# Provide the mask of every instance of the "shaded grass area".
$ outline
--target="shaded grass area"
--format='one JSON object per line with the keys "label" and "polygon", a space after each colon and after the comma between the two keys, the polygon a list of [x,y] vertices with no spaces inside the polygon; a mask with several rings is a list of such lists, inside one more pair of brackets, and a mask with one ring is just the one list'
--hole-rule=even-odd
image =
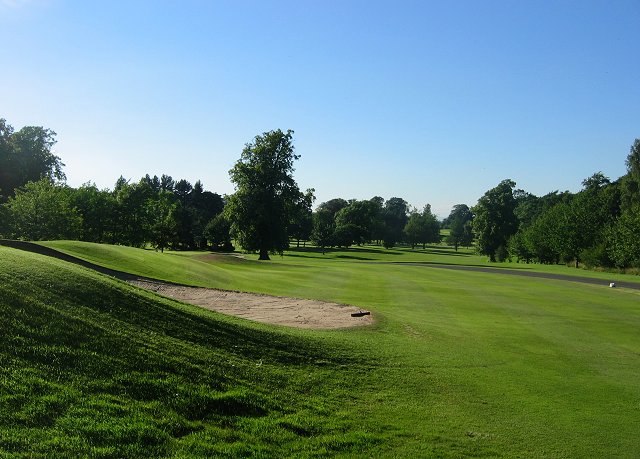
{"label": "shaded grass area", "polygon": [[[352,394],[356,376],[365,370],[359,362],[357,350],[347,349],[301,334],[284,334],[268,327],[251,325],[156,297],[126,285],[49,258],[0,247],[0,455],[15,457],[149,457],[190,456],[197,457],[259,455],[323,456],[337,452],[364,451],[375,446],[379,438],[339,412],[355,402]],[[354,368],[330,392],[323,384],[344,367]]]}

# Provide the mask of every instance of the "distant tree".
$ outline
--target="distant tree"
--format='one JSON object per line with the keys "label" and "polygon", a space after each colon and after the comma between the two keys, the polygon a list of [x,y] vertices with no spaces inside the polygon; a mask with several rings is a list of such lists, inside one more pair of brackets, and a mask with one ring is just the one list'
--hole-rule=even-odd
{"label": "distant tree", "polygon": [[217,250],[233,251],[233,245],[232,245],[230,232],[231,226],[225,215],[221,213],[212,218],[208,223],[205,228],[204,234],[206,239],[213,248]]}
{"label": "distant tree", "polygon": [[383,219],[384,199],[378,196],[371,198],[370,200],[373,204],[375,211],[376,216],[371,230],[371,237],[374,242],[379,245],[384,238],[385,232],[385,224]]}
{"label": "distant tree", "polygon": [[457,253],[459,247],[462,243],[464,235],[464,222],[459,218],[455,218],[450,224],[450,232],[446,239],[446,243],[454,247],[454,248]]}
{"label": "distant tree", "polygon": [[509,254],[516,257],[518,261],[523,261],[529,263],[533,260],[534,256],[529,249],[525,237],[525,231],[518,231],[508,240],[507,249]]}
{"label": "distant tree", "polygon": [[460,246],[461,245],[464,247],[468,248],[472,245],[474,238],[473,231],[473,227],[472,220],[465,222],[464,227],[463,236],[460,242]]}
{"label": "distant tree", "polygon": [[56,142],[55,138],[56,133],[50,129],[34,126],[26,126],[16,132],[4,119],[0,119],[0,199],[4,200],[13,195],[15,189],[22,186],[31,181],[37,181],[43,178],[47,178],[51,181],[64,181],[66,177],[62,170],[63,164],[60,158],[52,153],[52,149]]}
{"label": "distant tree", "polygon": [[312,207],[315,200],[314,189],[307,189],[305,193],[301,193],[297,200],[295,202],[290,214],[291,216],[288,232],[292,238],[296,239],[298,248],[300,245],[300,241],[302,240],[306,241],[310,239],[313,228]]}
{"label": "distant tree", "polygon": [[534,220],[540,215],[543,210],[543,201],[536,196],[521,189],[515,189],[513,194],[516,204],[514,209],[514,213],[518,222],[518,228],[525,228],[531,225]]}
{"label": "distant tree", "polygon": [[244,250],[259,251],[259,260],[269,260],[269,253],[282,253],[289,245],[287,226],[291,218],[290,212],[300,194],[299,188],[292,176],[294,161],[300,157],[294,153],[292,141],[293,130],[285,133],[278,129],[256,136],[253,142],[245,146],[240,159],[230,171],[230,177],[236,188],[236,193],[229,198],[225,211],[232,223],[232,232]]}
{"label": "distant tree", "polygon": [[149,226],[147,200],[153,198],[155,195],[152,189],[143,181],[131,184],[122,177],[117,180],[113,193],[114,203],[114,213],[112,233],[115,242],[121,244],[137,247],[142,247],[150,238],[148,231]]}
{"label": "distant tree", "polygon": [[640,267],[640,204],[626,210],[607,231],[606,238],[608,255],[615,265],[620,268],[635,267]]}
{"label": "distant tree", "polygon": [[9,199],[7,206],[12,224],[12,237],[23,239],[34,240],[75,239],[80,235],[82,220],[78,212],[72,205],[71,193],[68,187],[54,184],[47,177],[35,182],[30,182],[15,191],[15,195]]}
{"label": "distant tree", "polygon": [[332,242],[334,246],[340,247],[349,248],[361,235],[362,228],[352,223],[344,223],[336,226],[332,236]]}
{"label": "distant tree", "polygon": [[516,201],[513,195],[513,190],[516,184],[511,180],[502,180],[499,185],[486,192],[479,200],[473,211],[475,216],[473,224],[477,247],[480,253],[489,256],[491,262],[496,262],[496,253],[499,247],[506,247],[508,239],[517,231],[517,220],[514,212],[516,205]]}
{"label": "distant tree", "polygon": [[635,139],[634,143],[631,147],[630,152],[626,159],[627,173],[621,180],[621,204],[624,211],[640,204],[640,139]]}
{"label": "distant tree", "polygon": [[177,198],[184,204],[186,204],[189,198],[190,193],[193,191],[193,187],[189,181],[182,179],[175,183],[173,191]]}
{"label": "distant tree", "polygon": [[161,190],[173,192],[175,187],[175,182],[171,176],[163,174],[160,179],[160,188]]}
{"label": "distant tree", "polygon": [[314,244],[323,249],[324,254],[324,248],[334,246],[333,237],[335,229],[335,221],[331,212],[325,209],[320,209],[312,214],[313,227],[311,235],[311,239]]}
{"label": "distant tree", "polygon": [[[354,201],[336,213],[335,220],[337,228],[348,225],[349,229],[348,233],[354,238],[349,245],[354,243],[360,245],[371,240],[373,231],[378,215],[378,208],[374,202],[367,200],[361,201]],[[347,234],[347,232],[342,233]]]}
{"label": "distant tree", "polygon": [[71,191],[72,204],[77,210],[82,218],[82,229],[80,235],[80,239],[84,241],[97,242],[110,242],[108,233],[111,226],[111,222],[114,217],[114,208],[115,202],[111,194],[108,190],[99,190],[95,184],[88,182],[76,189]]}
{"label": "distant tree", "polygon": [[414,249],[417,244],[422,244],[422,248],[424,249],[427,243],[433,243],[440,242],[440,224],[435,216],[431,211],[431,207],[427,204],[421,213],[417,212],[412,212],[404,229],[406,239]]}
{"label": "distant tree", "polygon": [[409,209],[409,205],[403,198],[393,197],[386,201],[383,209],[382,218],[384,225],[384,232],[383,243],[386,248],[394,247],[398,242],[402,240],[404,228],[408,221]]}
{"label": "distant tree", "polygon": [[569,202],[560,203],[552,208],[555,216],[554,243],[556,250],[565,262],[574,261],[576,269],[579,265],[582,252],[599,244],[602,239],[604,230],[613,220],[617,215],[612,215],[612,210],[619,207],[614,201],[620,197],[609,191],[614,189],[609,187],[610,181],[599,172],[582,182],[585,188]]}
{"label": "distant tree", "polygon": [[460,220],[463,225],[468,221],[472,220],[473,216],[470,208],[465,204],[457,204],[453,206],[453,207],[448,217],[443,220],[442,225],[445,228],[450,228],[450,227],[454,220]]}
{"label": "distant tree", "polygon": [[147,233],[152,246],[164,253],[164,249],[175,243],[178,235],[177,228],[176,212],[179,205],[175,196],[170,191],[161,191],[155,196],[147,200],[146,204],[147,224],[148,224]]}
{"label": "distant tree", "polygon": [[345,207],[349,204],[345,199],[339,198],[335,198],[328,201],[322,203],[318,206],[317,211],[319,212],[321,211],[326,212],[330,215],[333,220],[338,211]]}

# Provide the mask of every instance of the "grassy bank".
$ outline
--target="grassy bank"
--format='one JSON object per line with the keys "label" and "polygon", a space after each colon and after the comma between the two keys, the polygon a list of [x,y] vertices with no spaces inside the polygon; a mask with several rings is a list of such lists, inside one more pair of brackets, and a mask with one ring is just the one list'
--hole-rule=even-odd
{"label": "grassy bank", "polygon": [[[197,386],[202,397],[231,397],[249,405],[249,415],[234,416],[235,408],[205,419],[185,419],[200,426],[183,436],[170,435],[154,453],[160,456],[197,454],[207,448],[273,456],[290,454],[401,457],[636,457],[640,453],[637,376],[640,372],[639,291],[570,282],[428,268],[388,261],[403,258],[408,261],[457,261],[461,256],[431,253],[383,253],[372,248],[324,255],[301,250],[267,263],[194,253],[173,254],[89,244],[59,242],[48,244],[116,269],[190,284],[345,302],[371,309],[379,322],[373,328],[319,333],[256,325],[169,302],[74,267],[1,248],[15,258],[3,267],[3,291],[15,284],[1,299],[9,322],[38,331],[40,308],[27,315],[15,316],[32,301],[48,312],[54,304],[62,322],[36,341],[19,341],[25,354],[59,336],[68,336],[67,352],[84,353],[84,340],[90,340],[92,352],[100,354],[100,342],[110,343],[108,349],[148,348],[143,344],[151,339],[156,358],[147,361],[142,352],[104,353],[107,377],[84,366],[67,366],[79,359],[52,359],[30,366],[6,356],[10,371],[44,371],[37,376],[48,386],[40,392],[31,387],[20,388],[24,401],[55,390],[58,374],[76,374],[66,385],[73,395],[60,412],[67,416],[79,406],[106,418],[113,416],[83,401],[93,383],[99,398],[121,397],[117,405],[136,414],[122,422],[123,429],[147,413],[146,401],[112,390],[113,370],[128,376],[137,367],[140,379],[154,386],[165,380]],[[77,318],[100,321],[100,335],[82,325],[65,332],[65,317]],[[150,402],[156,413],[184,413],[169,400],[159,396]],[[55,416],[48,426],[69,442],[73,431]],[[17,424],[4,438],[22,438],[30,428]],[[108,310],[103,301],[103,291],[116,292],[108,304],[119,305]],[[75,441],[91,446],[91,435],[80,433]],[[24,274],[11,275],[11,266],[22,263]],[[135,449],[141,440],[133,435],[129,446]],[[68,287],[49,290],[45,285]]]}

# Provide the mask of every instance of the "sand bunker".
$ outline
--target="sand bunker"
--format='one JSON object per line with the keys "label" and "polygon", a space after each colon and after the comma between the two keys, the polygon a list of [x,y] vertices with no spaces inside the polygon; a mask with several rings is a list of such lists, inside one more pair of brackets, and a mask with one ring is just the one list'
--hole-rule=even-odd
{"label": "sand bunker", "polygon": [[365,315],[358,317],[354,317],[350,314],[359,313],[362,309],[352,306],[314,300],[280,297],[264,295],[195,287],[180,286],[155,281],[141,280],[129,280],[128,282],[139,287],[153,291],[164,296],[226,314],[265,323],[304,328],[323,329],[334,329],[373,324],[372,315]]}

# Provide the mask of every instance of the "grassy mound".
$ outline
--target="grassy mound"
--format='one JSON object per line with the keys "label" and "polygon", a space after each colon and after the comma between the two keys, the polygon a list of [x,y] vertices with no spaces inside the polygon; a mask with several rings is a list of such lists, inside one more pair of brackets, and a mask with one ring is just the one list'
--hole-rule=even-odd
{"label": "grassy mound", "polygon": [[280,455],[317,455],[366,451],[375,444],[373,435],[363,431],[354,421],[337,413],[349,402],[355,381],[349,375],[340,376],[341,385],[324,386],[326,379],[336,378],[341,367],[357,368],[353,349],[342,349],[302,335],[284,334],[272,328],[244,323],[165,300],[121,283],[54,259],[0,247],[0,456],[25,457],[135,457]]}

